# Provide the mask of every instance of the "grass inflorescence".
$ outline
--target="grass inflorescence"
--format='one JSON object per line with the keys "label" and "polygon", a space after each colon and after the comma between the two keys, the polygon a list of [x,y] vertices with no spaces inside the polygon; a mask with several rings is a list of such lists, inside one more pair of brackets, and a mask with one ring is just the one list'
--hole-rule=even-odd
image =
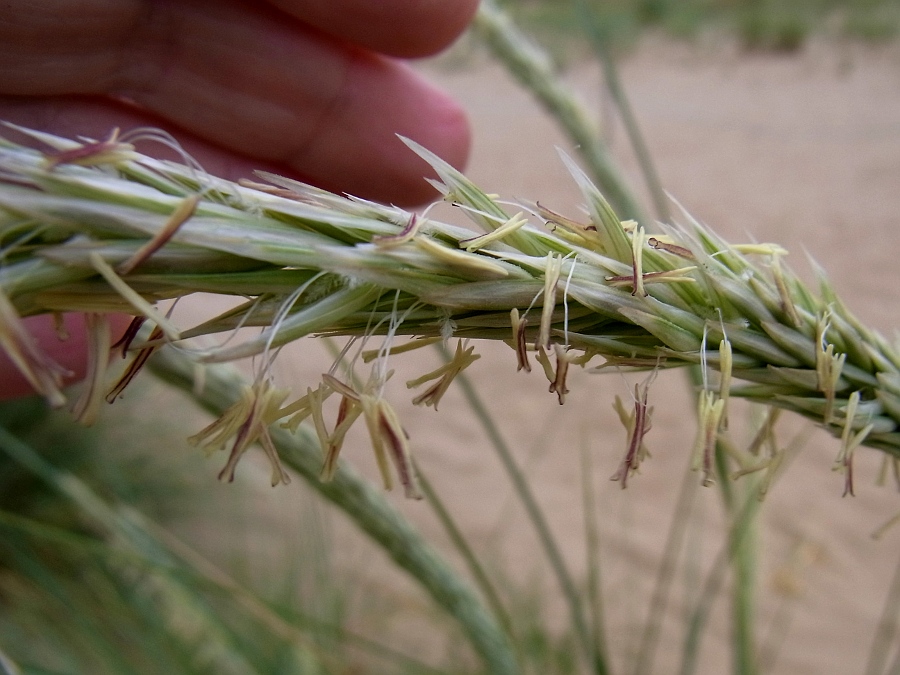
{"label": "grass inflorescence", "polygon": [[[277,422],[289,429],[310,421],[325,454],[324,479],[330,478],[346,431],[360,418],[369,434],[387,487],[395,474],[409,497],[420,495],[406,435],[383,391],[391,360],[410,347],[397,338],[413,337],[412,345],[460,340],[447,366],[408,383],[419,404],[436,406],[456,375],[477,360],[470,339],[500,340],[510,345],[510,368],[542,371],[560,404],[564,402],[571,368],[657,369],[698,364],[704,373],[693,464],[707,482],[714,480],[713,451],[726,426],[728,398],[739,397],[802,414],[841,439],[835,466],[847,475],[847,492],[852,492],[853,455],[858,446],[872,446],[900,458],[900,356],[893,345],[852,316],[820,270],[816,292],[800,280],[784,262],[785,250],[774,244],[731,245],[684,213],[682,223],[656,226],[619,219],[602,194],[570,159],[563,157],[584,199],[582,213],[534,202],[509,207],[420,146],[407,142],[436,172],[435,188],[474,221],[477,231],[432,217],[329,192],[268,173],[239,183],[213,178],[191,165],[150,158],[116,136],[102,142],[76,141],[25,130],[35,144],[2,141],[0,153],[0,343],[39,392],[59,406],[67,399],[60,386],[61,372],[30,337],[20,318],[44,313],[84,312],[96,337],[94,367],[76,410],[95,411],[97,399],[114,400],[154,350],[180,348],[200,364],[260,356],[256,381],[218,421],[192,439],[208,449],[232,448],[223,478],[230,478],[242,453],[259,441],[273,464],[273,483],[286,481],[268,428]],[[344,360],[373,362],[368,380],[354,383],[336,365],[297,400],[270,384],[269,369],[281,345],[308,335],[352,336],[361,343]],[[196,325],[179,326],[162,310],[166,302],[197,293],[215,293],[239,297],[237,306]],[[120,346],[133,363],[111,388],[104,388],[108,323],[102,318],[117,311],[136,317]],[[630,448],[617,477],[624,483],[637,467],[652,411],[645,388],[636,393],[634,411],[619,411],[630,432]],[[215,347],[197,345],[191,338],[257,327]],[[326,419],[322,403],[333,394],[340,403],[336,420]],[[747,472],[768,466],[755,457],[746,459]]]}

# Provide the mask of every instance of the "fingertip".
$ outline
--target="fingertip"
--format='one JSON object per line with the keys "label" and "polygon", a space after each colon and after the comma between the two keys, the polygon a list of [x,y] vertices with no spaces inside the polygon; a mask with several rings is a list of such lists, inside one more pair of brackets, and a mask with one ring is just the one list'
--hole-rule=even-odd
{"label": "fingertip", "polygon": [[[472,133],[467,113],[458,103],[443,92],[439,92],[439,96],[435,96],[432,108],[434,112],[429,125],[423,129],[417,129],[417,133],[406,136],[429,150],[460,171],[464,170],[469,158],[472,141]],[[400,150],[405,154],[409,174],[413,177],[415,185],[410,185],[407,197],[396,201],[397,205],[418,205],[432,201],[438,196],[434,188],[424,178],[437,176],[428,164],[405,146]]]}
{"label": "fingertip", "polygon": [[463,171],[468,161],[472,139],[471,127],[465,110],[458,102],[443,91],[427,82],[421,82],[422,89],[417,104],[407,106],[398,117],[391,147],[385,151],[383,162],[394,174],[390,181],[384,181],[384,195],[381,200],[401,206],[414,206],[433,201],[440,196],[426,178],[437,177],[429,164],[402,142],[400,137],[410,138],[456,168]]}
{"label": "fingertip", "polygon": [[384,19],[383,43],[379,51],[387,55],[404,58],[415,58],[431,56],[447,48],[462,34],[471,22],[478,7],[478,0],[455,0],[451,2],[444,0],[394,0],[389,3],[375,3],[384,6],[390,5],[390,12],[384,11]]}
{"label": "fingertip", "polygon": [[[40,350],[64,371],[68,373],[65,379],[66,385],[84,375],[86,356],[86,344],[83,325],[80,316],[66,315],[61,325],[56,325],[49,314],[25,318],[24,325]],[[28,380],[4,351],[0,349],[0,379],[2,383],[0,390],[0,400],[4,400],[34,394],[34,389]],[[60,335],[66,335],[66,340],[60,339]]]}
{"label": "fingertip", "polygon": [[304,22],[336,38],[394,57],[411,58],[430,56],[443,50],[459,37],[471,21],[478,7],[478,0],[380,0],[376,3],[369,0],[269,0],[275,5]]}
{"label": "fingertip", "polygon": [[[60,318],[61,324],[51,315],[47,314],[28,317],[23,320],[24,324],[40,350],[50,359],[67,373],[63,379],[63,385],[67,386],[81,380],[85,374],[88,355],[88,341],[83,314],[75,313],[67,313]],[[34,388],[4,351],[0,349],[0,401],[35,394]],[[132,318],[124,315],[110,315],[112,335],[115,339],[128,324]]]}
{"label": "fingertip", "polygon": [[316,134],[314,142],[307,146],[302,156],[295,157],[289,164],[301,171],[316,167],[318,171],[310,177],[323,187],[399,206],[416,206],[435,200],[439,195],[425,179],[434,175],[428,164],[409,149],[398,137],[407,137],[425,147],[458,169],[463,169],[469,156],[472,135],[467,113],[458,102],[407,66],[383,60],[373,62],[364,59],[353,67],[354,73],[348,81],[347,105],[336,113]]}

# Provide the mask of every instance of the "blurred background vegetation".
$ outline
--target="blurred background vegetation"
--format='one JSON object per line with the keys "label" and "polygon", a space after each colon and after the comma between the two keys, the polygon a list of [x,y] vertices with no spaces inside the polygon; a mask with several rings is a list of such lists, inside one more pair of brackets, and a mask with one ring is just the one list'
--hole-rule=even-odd
{"label": "blurred background vegetation", "polygon": [[679,40],[698,40],[705,36],[734,37],[745,49],[789,52],[799,49],[814,35],[876,43],[894,40],[900,31],[900,2],[893,0],[587,0],[582,3],[570,0],[504,0],[500,4],[528,30],[557,53],[561,43],[580,43],[583,32],[579,4],[587,5],[605,29],[613,45],[621,49],[629,47],[649,29]]}

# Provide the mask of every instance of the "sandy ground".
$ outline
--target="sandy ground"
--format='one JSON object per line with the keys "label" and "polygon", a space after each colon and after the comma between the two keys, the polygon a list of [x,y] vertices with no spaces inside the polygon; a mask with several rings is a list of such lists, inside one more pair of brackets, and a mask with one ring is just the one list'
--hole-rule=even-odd
{"label": "sandy ground", "polygon": [[[866,322],[892,336],[900,292],[900,51],[813,45],[797,56],[740,55],[724,50],[648,43],[622,62],[622,75],[666,189],[688,210],[732,241],[774,241],[791,249],[790,263],[809,278],[804,250],[824,265],[846,302]],[[616,375],[575,374],[568,403],[561,408],[538,373],[516,373],[514,355],[507,347],[480,347],[483,358],[470,370],[481,395],[529,476],[575,574],[585,575],[580,448],[589,447],[602,543],[602,572],[610,650],[616,672],[629,672],[693,439],[693,411],[680,373],[664,373],[650,391],[656,419],[647,440],[653,456],[625,491],[609,481],[624,451],[625,436],[611,407],[616,394],[627,400],[635,380]],[[830,471],[838,443],[817,431],[781,476],[766,501],[755,540],[760,552],[758,638],[766,650],[780,646],[779,659],[764,672],[801,674],[862,673],[900,548],[900,527],[876,543],[870,533],[900,509],[897,488],[874,486],[881,455],[865,450],[858,459],[857,497],[841,499],[842,477]],[[564,606],[544,558],[481,429],[455,389],[450,391],[438,412],[410,407],[402,382],[421,373],[434,358],[426,355],[397,363],[399,371],[389,395],[397,403],[421,465],[478,549],[520,586],[518,611],[525,611],[527,596],[538,597],[555,626],[565,625]],[[468,106],[476,133],[469,175],[485,189],[513,198],[539,199],[559,211],[575,214],[580,201],[555,152],[572,148],[531,100],[493,64],[457,69],[431,64],[425,70]],[[716,488],[698,490],[687,545],[665,622],[655,673],[676,672],[680,659],[687,607],[724,542],[720,493]],[[389,563],[367,546],[338,533],[339,554],[349,566],[364,566],[362,586],[395,583],[412,607],[428,606],[422,595],[396,578]],[[729,657],[728,579],[703,643],[700,673],[727,672]],[[323,366],[308,344],[279,358],[283,378],[303,386],[314,383]],[[584,64],[566,76],[603,120],[612,108],[598,96],[599,69]],[[621,128],[606,118],[603,130],[634,184],[641,183]],[[396,498],[396,504],[446,550],[446,539],[425,506]],[[361,436],[344,450],[346,458],[376,480],[366,441]],[[784,419],[778,434],[785,444],[804,424]],[[421,628],[398,642],[420,651]],[[290,508],[288,490],[269,498]]]}

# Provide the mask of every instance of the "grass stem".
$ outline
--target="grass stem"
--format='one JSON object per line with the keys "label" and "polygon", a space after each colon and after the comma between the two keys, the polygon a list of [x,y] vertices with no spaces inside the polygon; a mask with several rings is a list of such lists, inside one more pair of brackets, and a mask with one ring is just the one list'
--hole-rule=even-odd
{"label": "grass stem", "polygon": [[569,614],[580,645],[593,672],[599,675],[608,674],[608,667],[601,648],[592,638],[586,620],[582,598],[549,525],[524,473],[518,465],[511,450],[494,422],[481,398],[468,378],[461,374],[457,380],[468,403],[488,437],[515,491],[525,510],[554,573],[569,607]]}
{"label": "grass stem", "polygon": [[606,86],[618,110],[651,197],[657,219],[663,222],[669,222],[671,218],[669,202],[643,134],[622,82],[612,49],[609,46],[609,39],[598,17],[586,0],[577,0],[578,10],[590,43],[602,67]]}
{"label": "grass stem", "polygon": [[592,124],[583,106],[553,70],[549,56],[528,37],[517,28],[508,14],[492,0],[482,0],[473,24],[476,33],[488,47],[499,62],[503,64],[525,89],[531,92],[569,137],[614,208],[626,217],[645,222],[643,210]]}
{"label": "grass stem", "polygon": [[[892,642],[897,642],[898,630],[900,623],[900,561],[899,559],[882,610],[873,639],[864,675],[881,675],[885,672],[888,656]],[[900,663],[900,642],[896,645],[898,660],[889,672],[893,674],[897,669],[897,663]]]}
{"label": "grass stem", "polygon": [[509,636],[514,636],[514,629],[513,622],[495,586],[457,523],[418,465],[416,469],[418,473],[421,488],[424,498],[430,505],[458,553],[462,556],[476,584],[494,615]]}
{"label": "grass stem", "polygon": [[583,507],[587,571],[587,587],[588,605],[592,631],[592,639],[596,649],[608,664],[609,658],[606,636],[601,569],[601,542],[596,503],[593,467],[588,439],[584,437],[580,447],[582,486],[582,503]]}
{"label": "grass stem", "polygon": [[758,510],[759,502],[756,492],[750,492],[744,500],[739,511],[732,520],[728,540],[723,548],[716,557],[708,574],[701,593],[690,615],[682,655],[682,661],[679,671],[680,675],[692,675],[697,672],[699,661],[701,642],[713,603],[719,595],[728,570],[752,528],[754,513]]}
{"label": "grass stem", "polygon": [[636,675],[648,675],[653,672],[655,657],[663,621],[665,617],[678,560],[690,522],[690,516],[699,486],[696,474],[686,462],[686,468],[681,483],[671,522],[668,529],[659,567],[657,571],[650,603],[647,608],[647,615],[637,652],[637,657],[632,673]]}

